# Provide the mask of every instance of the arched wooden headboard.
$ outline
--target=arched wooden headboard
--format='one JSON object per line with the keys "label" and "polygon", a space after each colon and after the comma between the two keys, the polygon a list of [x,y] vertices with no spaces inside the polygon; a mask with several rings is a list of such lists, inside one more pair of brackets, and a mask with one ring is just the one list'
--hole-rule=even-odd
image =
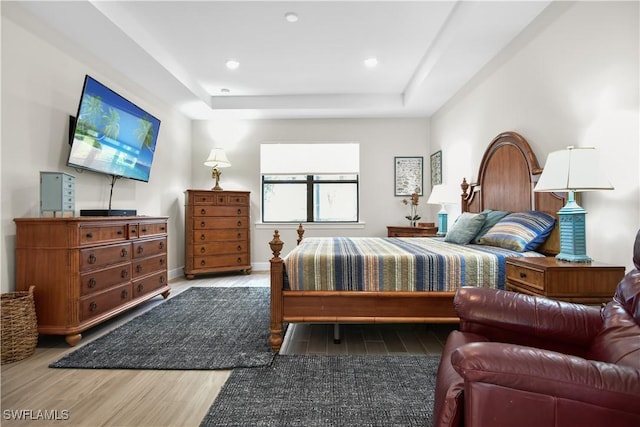
{"label": "arched wooden headboard", "polygon": [[[515,132],[509,131],[500,134],[494,138],[484,153],[479,169],[477,183],[468,184],[465,179],[462,184],[463,193],[461,202],[463,212],[480,212],[485,209],[500,210],[514,212],[521,212],[531,210],[537,210],[547,212],[557,217],[557,213],[566,203],[567,193],[559,193],[533,192],[534,188],[542,172],[536,157],[528,143],[521,135]],[[552,234],[539,251],[551,255],[559,253],[559,231],[557,225]]]}

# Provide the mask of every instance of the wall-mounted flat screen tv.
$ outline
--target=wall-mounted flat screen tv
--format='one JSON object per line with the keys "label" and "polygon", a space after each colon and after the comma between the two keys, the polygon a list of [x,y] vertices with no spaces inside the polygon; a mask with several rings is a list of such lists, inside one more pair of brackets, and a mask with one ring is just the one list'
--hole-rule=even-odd
{"label": "wall-mounted flat screen tv", "polygon": [[91,77],[86,75],[73,130],[73,137],[67,165],[74,168],[79,168],[110,175],[117,177],[123,177],[148,182],[156,146],[160,123],[158,119]]}

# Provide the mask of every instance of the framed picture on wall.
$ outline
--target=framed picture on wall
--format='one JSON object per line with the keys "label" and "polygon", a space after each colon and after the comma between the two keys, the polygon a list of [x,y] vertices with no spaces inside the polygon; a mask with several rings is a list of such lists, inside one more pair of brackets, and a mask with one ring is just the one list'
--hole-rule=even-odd
{"label": "framed picture on wall", "polygon": [[431,183],[432,187],[436,185],[442,184],[442,150],[436,152],[430,156],[431,178]]}
{"label": "framed picture on wall", "polygon": [[394,175],[395,183],[395,196],[411,196],[414,192],[421,196],[423,195],[423,157],[394,157],[394,163],[395,171]]}

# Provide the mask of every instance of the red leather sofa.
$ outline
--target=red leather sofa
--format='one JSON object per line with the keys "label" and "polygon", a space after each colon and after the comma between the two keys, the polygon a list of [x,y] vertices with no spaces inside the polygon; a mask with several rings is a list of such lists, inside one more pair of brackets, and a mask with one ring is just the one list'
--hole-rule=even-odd
{"label": "red leather sofa", "polygon": [[461,288],[455,296],[454,305],[461,320],[459,330],[451,332],[447,339],[437,376],[434,407],[434,427],[451,426],[515,426],[519,427],[574,426],[640,427],[640,230],[636,236],[633,259],[635,267],[618,285],[612,301],[600,308],[562,302],[510,292],[479,288]]}

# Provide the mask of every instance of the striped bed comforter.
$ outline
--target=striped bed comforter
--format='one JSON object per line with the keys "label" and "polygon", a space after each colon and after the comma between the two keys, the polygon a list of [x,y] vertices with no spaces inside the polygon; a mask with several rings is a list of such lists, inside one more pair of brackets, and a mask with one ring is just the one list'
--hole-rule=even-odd
{"label": "striped bed comforter", "polygon": [[459,245],[445,242],[440,238],[331,237],[327,238],[307,238],[284,258],[284,264],[288,283],[287,288],[291,290],[344,291],[454,291],[461,286],[477,286],[504,289],[506,278],[506,257],[544,256],[535,252],[520,253],[496,247],[480,245]]}

